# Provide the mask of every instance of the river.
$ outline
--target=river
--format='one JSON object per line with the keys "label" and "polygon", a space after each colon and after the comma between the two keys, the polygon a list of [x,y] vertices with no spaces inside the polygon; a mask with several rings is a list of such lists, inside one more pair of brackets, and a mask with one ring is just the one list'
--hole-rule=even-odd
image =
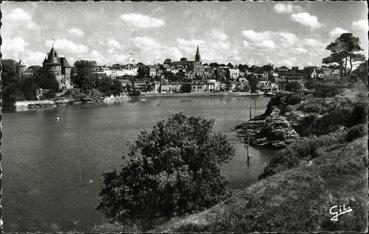
{"label": "river", "polygon": [[[96,224],[107,222],[103,215],[94,209],[100,200],[98,194],[102,187],[101,174],[114,168],[118,168],[123,164],[122,157],[127,151],[127,142],[135,139],[140,131],[144,129],[149,130],[157,121],[166,117],[172,113],[182,111],[186,114],[215,119],[214,131],[226,134],[236,151],[235,157],[223,166],[223,171],[230,181],[230,189],[242,188],[256,181],[258,176],[272,156],[273,151],[250,147],[254,156],[249,167],[246,163],[246,150],[242,141],[233,130],[235,126],[249,118],[249,107],[253,106],[256,99],[256,114],[260,114],[265,111],[269,98],[263,97],[222,97],[213,96],[209,97],[162,97],[140,98],[113,105],[98,104],[74,105],[49,109],[21,112],[3,113],[3,191],[4,197],[2,202],[3,206],[4,227],[6,232],[65,231],[88,231]],[[60,120],[56,121],[57,116]]]}

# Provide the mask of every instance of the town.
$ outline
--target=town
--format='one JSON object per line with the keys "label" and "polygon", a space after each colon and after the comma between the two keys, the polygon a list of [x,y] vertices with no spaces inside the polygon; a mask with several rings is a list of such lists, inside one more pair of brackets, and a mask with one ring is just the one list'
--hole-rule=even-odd
{"label": "town", "polygon": [[[142,63],[116,64],[109,66],[96,64],[94,61],[88,61],[91,66],[92,74],[99,79],[108,77],[119,81],[126,92],[134,89],[143,93],[201,93],[224,92],[237,92],[264,93],[283,91],[300,91],[304,90],[304,81],[311,79],[338,79],[340,74],[339,69],[334,66],[308,66],[301,68],[296,66],[289,68],[285,66],[275,67],[271,64],[261,66],[241,64],[235,65],[231,63],[225,64],[212,63],[208,64],[201,61],[200,49],[197,47],[195,57],[193,61],[184,57],[177,61],[166,59],[162,64],[146,65]],[[59,57],[55,49],[52,47],[43,63],[43,68],[54,74],[59,84],[60,90],[67,90],[73,88],[72,77],[77,75],[64,57]],[[31,77],[42,67],[34,66],[26,67],[21,60],[16,65],[16,74],[20,77]]]}

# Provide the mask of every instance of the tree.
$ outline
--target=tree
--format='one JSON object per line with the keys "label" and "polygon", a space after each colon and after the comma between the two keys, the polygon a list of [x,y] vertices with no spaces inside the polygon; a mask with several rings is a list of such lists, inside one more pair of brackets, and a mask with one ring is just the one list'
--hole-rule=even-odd
{"label": "tree", "polygon": [[234,154],[234,150],[224,135],[212,133],[213,120],[208,120],[197,117],[188,117],[181,113],[172,114],[168,119],[159,121],[153,128],[151,132],[142,131],[134,143],[130,144],[126,167],[122,167],[119,172],[114,170],[103,175],[105,185],[100,194],[102,200],[96,208],[114,221],[122,221],[126,219],[142,219],[147,220],[159,217],[169,217],[177,215],[182,215],[207,208],[214,205],[224,198],[226,181],[221,173],[220,164],[231,158]]}
{"label": "tree", "polygon": [[[329,44],[326,49],[332,52],[328,57],[324,58],[322,62],[325,64],[338,64],[340,71],[340,77],[350,75],[352,70],[352,61],[361,61],[365,59],[364,55],[357,52],[363,51],[360,46],[360,42],[358,37],[354,37],[352,33],[343,33],[334,41]],[[350,67],[348,70],[347,68],[349,62]]]}
{"label": "tree", "polygon": [[143,64],[139,64],[141,65],[138,65],[137,76],[139,78],[145,78],[150,76],[150,71],[149,67]]}
{"label": "tree", "polygon": [[76,87],[81,89],[81,90],[85,92],[95,87],[95,78],[92,73],[93,68],[97,65],[92,61],[83,60],[79,60],[74,63],[74,65],[76,69],[76,75],[72,77],[72,80]]}
{"label": "tree", "polygon": [[300,91],[302,88],[301,84],[297,81],[290,81],[292,82],[287,82],[285,85],[285,90],[287,91],[291,91],[295,92],[296,91]]}

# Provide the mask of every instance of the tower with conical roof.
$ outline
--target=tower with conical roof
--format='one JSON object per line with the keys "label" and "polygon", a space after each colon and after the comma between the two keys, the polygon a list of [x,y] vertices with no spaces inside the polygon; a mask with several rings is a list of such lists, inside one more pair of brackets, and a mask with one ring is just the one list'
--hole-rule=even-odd
{"label": "tower with conical roof", "polygon": [[43,63],[43,68],[47,70],[49,72],[54,74],[58,82],[61,89],[68,89],[72,88],[72,86],[70,82],[71,71],[71,67],[64,56],[59,58],[57,53],[53,46],[52,47],[50,51],[45,59]]}
{"label": "tower with conical roof", "polygon": [[197,48],[195,56],[195,62],[201,62],[201,58],[199,50],[199,46],[197,46]]}
{"label": "tower with conical roof", "polygon": [[16,72],[17,76],[21,77],[22,76],[24,71],[25,71],[26,67],[23,63],[22,65],[22,61],[20,59],[19,61],[16,65]]}

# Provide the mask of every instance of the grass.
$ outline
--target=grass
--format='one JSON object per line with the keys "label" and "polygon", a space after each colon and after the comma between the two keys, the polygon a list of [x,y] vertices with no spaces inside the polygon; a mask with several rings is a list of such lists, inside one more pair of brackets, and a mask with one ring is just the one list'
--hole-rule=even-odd
{"label": "grass", "polygon": [[[301,161],[299,166],[279,173],[259,181],[251,186],[236,193],[226,201],[200,213],[188,216],[176,222],[161,226],[154,231],[163,232],[252,232],[256,231],[263,232],[292,232],[347,231],[364,232],[367,227],[367,196],[368,192],[367,177],[367,168],[362,161],[367,158],[367,137],[363,137],[347,144],[338,143],[323,147],[318,150],[317,157],[308,161]],[[353,212],[340,216],[338,222],[330,221],[331,216],[329,212],[330,207],[344,204],[352,208]]]}

